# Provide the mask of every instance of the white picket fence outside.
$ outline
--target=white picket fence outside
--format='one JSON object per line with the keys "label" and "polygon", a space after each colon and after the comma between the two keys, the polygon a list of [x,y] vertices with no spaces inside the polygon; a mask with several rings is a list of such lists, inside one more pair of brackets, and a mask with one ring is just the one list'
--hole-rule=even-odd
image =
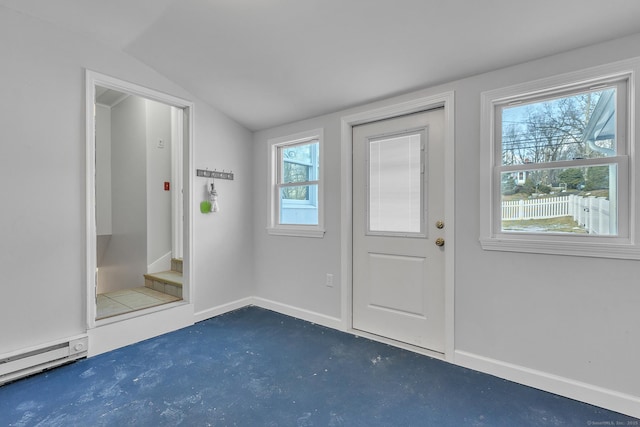
{"label": "white picket fence outside", "polygon": [[608,235],[616,232],[614,224],[612,227],[610,212],[610,201],[601,197],[583,197],[572,195],[569,198],[569,212],[573,219],[586,229],[589,234]]}
{"label": "white picket fence outside", "polygon": [[593,234],[606,235],[611,234],[610,217],[610,201],[601,197],[585,197],[572,195],[537,199],[502,201],[502,220],[524,220],[552,218],[566,216],[571,216],[575,221],[586,229],[588,233]]}

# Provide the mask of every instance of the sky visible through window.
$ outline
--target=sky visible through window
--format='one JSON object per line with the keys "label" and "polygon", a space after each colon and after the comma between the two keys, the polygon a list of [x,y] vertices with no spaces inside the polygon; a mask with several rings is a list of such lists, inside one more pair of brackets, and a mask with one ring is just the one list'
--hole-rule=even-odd
{"label": "sky visible through window", "polygon": [[[595,144],[589,144],[586,132],[594,112],[608,114],[607,106],[599,105],[600,98],[610,99],[611,95],[615,95],[615,88],[604,91],[593,91],[534,103],[502,108],[502,165],[537,163],[587,158],[604,157],[614,154],[606,150],[600,150],[597,148],[614,149],[613,139],[599,139]],[[597,121],[601,117],[594,117]],[[615,116],[611,119],[615,122]]]}

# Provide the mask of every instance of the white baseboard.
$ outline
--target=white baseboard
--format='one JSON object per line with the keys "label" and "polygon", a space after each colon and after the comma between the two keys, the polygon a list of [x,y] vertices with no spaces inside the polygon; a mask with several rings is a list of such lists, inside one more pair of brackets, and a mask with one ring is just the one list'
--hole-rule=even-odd
{"label": "white baseboard", "polygon": [[198,312],[194,313],[194,322],[198,322],[203,321],[216,316],[248,306],[253,304],[253,297],[249,297],[238,300]]}
{"label": "white baseboard", "polygon": [[289,305],[258,297],[254,297],[252,304],[256,306],[260,307],[286,315],[307,321],[313,323],[342,331],[343,329],[343,321],[339,318],[333,317]]}
{"label": "white baseboard", "polygon": [[559,376],[513,364],[481,356],[456,349],[454,356],[454,364],[492,375],[521,384],[580,401],[631,416],[640,418],[640,397],[626,394]]}
{"label": "white baseboard", "polygon": [[343,325],[341,319],[322,314],[266,299],[257,297],[247,297],[205,310],[194,313],[194,322],[198,322],[251,305],[267,309],[279,313],[320,325],[343,331]]}

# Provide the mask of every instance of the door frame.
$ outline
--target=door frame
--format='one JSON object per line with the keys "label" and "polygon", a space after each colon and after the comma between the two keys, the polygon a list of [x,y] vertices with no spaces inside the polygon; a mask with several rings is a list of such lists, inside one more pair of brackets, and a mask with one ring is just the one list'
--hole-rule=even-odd
{"label": "door frame", "polygon": [[184,125],[184,109],[179,107],[171,106],[171,125],[172,141],[179,141],[179,144],[171,144],[171,183],[179,184],[179,186],[175,186],[171,192],[171,209],[172,213],[171,217],[172,229],[171,243],[172,255],[175,258],[183,258],[184,250],[184,229],[183,225],[184,211],[184,186],[183,182],[184,172],[184,162],[183,158],[185,135],[185,130],[189,130]]}
{"label": "door frame", "polygon": [[[86,234],[85,262],[86,268],[86,327],[88,332],[97,330],[101,327],[127,320],[131,320],[150,314],[169,309],[178,309],[181,315],[176,315],[173,327],[170,321],[165,327],[174,330],[188,322],[193,323],[192,316],[193,310],[192,267],[193,251],[192,226],[193,222],[191,205],[193,184],[193,177],[187,172],[192,170],[193,160],[193,102],[91,70],[85,68],[86,152],[86,206],[85,210],[86,214],[85,230]],[[182,211],[183,218],[181,226],[181,233],[183,253],[183,300],[177,302],[96,321],[96,244],[95,193],[95,122],[94,107],[96,86],[100,86],[159,102],[172,107],[172,124],[182,128],[180,132],[175,132],[172,128],[172,138],[178,138],[178,144],[171,144],[179,147],[179,164],[172,163],[172,180],[179,176],[182,185],[174,183],[174,190],[182,187],[182,210],[175,206],[176,198],[172,199],[172,222],[177,211]],[[107,350],[129,344],[123,341],[117,344],[107,343]],[[182,111],[183,114],[175,113],[174,110]],[[90,355],[97,354],[90,349]],[[145,336],[137,340],[148,338]]]}
{"label": "door frame", "polygon": [[444,108],[444,124],[445,164],[444,183],[446,189],[444,205],[445,209],[444,220],[446,225],[447,247],[444,270],[445,303],[445,329],[444,333],[445,347],[444,360],[453,361],[455,347],[454,340],[454,305],[455,204],[455,168],[454,155],[455,151],[454,124],[454,92],[451,91],[397,103],[387,106],[371,109],[341,117],[341,179],[342,183],[341,194],[341,281],[342,285],[341,303],[341,316],[343,329],[353,334],[365,336],[436,357],[443,358],[440,354],[396,341],[367,334],[353,329],[353,208],[353,178],[352,128],[358,125],[440,107]]}

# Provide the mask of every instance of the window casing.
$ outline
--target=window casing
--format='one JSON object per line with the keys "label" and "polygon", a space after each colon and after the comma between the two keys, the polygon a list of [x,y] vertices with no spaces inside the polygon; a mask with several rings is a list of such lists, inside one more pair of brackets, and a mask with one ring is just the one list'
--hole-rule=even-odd
{"label": "window casing", "polygon": [[321,128],[311,131],[269,140],[270,153],[269,172],[269,184],[270,206],[267,230],[269,234],[308,237],[323,237],[324,231],[323,197],[322,148],[323,132]]}
{"label": "window casing", "polygon": [[481,204],[481,244],[484,250],[493,250],[640,259],[636,233],[636,208],[633,141],[636,117],[632,114],[635,104],[634,77],[638,62],[627,62],[482,93]]}

